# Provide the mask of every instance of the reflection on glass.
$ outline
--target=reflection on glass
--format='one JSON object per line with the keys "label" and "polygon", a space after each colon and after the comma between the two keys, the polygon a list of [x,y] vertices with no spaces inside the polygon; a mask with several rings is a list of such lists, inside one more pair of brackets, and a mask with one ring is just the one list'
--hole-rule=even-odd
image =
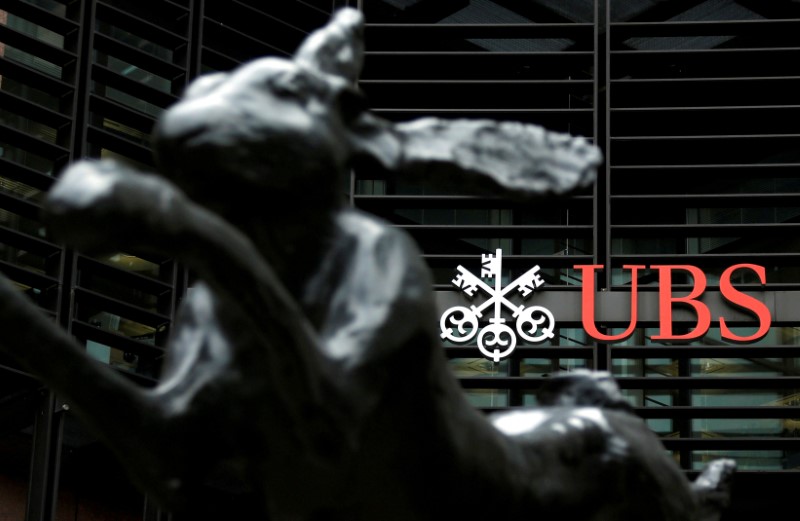
{"label": "reflection on glass", "polygon": [[87,353],[91,358],[118,369],[153,378],[156,377],[156,373],[155,360],[151,357],[144,357],[128,351],[124,351],[98,342],[87,340],[85,348]]}
{"label": "reflection on glass", "polygon": [[773,437],[786,436],[786,431],[784,429],[784,422],[779,419],[712,419],[700,418],[691,420],[692,436],[701,438],[710,437]]}
{"label": "reflection on glass", "polygon": [[34,87],[21,83],[10,77],[3,75],[0,79],[0,89],[25,99],[36,103],[46,108],[56,111],[61,110],[61,99],[51,94]]}
{"label": "reflection on glass", "polygon": [[104,34],[133,47],[166,61],[172,61],[173,55],[173,51],[143,37],[136,35],[103,21],[98,20],[96,28],[98,32]]}
{"label": "reflection on glass", "polygon": [[115,314],[103,311],[89,315],[87,321],[89,324],[104,330],[118,333],[147,344],[155,344],[155,338],[158,330],[155,328],[130,319],[125,318]]}
{"label": "reflection on glass", "polygon": [[450,360],[450,364],[451,368],[457,377],[461,378],[479,376],[508,376],[508,361],[506,360],[499,363],[494,362],[485,358],[455,358]]}
{"label": "reflection on glass", "polygon": [[[104,86],[102,91],[103,95],[108,98],[135,110],[139,111],[154,117],[158,117],[163,112],[163,108],[112,87]],[[97,90],[98,86],[96,83],[93,88]]]}
{"label": "reflection on glass", "polygon": [[559,373],[572,371],[578,369],[591,369],[592,365],[592,361],[588,359],[562,358],[526,358],[521,360],[519,371],[520,376],[527,377],[547,377]]}
{"label": "reflection on glass", "polygon": [[117,153],[108,149],[102,148],[100,152],[100,157],[103,159],[111,159],[118,162],[125,164],[142,171],[148,171],[152,170],[152,167],[140,162]]}
{"label": "reflection on glass", "polygon": [[[504,376],[508,376],[508,360],[504,361],[497,364],[484,358],[456,358],[449,361],[451,368],[456,376],[460,378],[464,378],[480,376],[481,377]],[[487,388],[483,389],[466,389],[465,393],[470,403],[476,407],[503,407],[508,406],[509,391],[504,389],[494,389]]]}
{"label": "reflection on glass", "polygon": [[6,19],[5,25],[13,29],[43,42],[59,48],[64,48],[64,37],[61,35],[18,16],[12,13],[5,13]]}
{"label": "reflection on glass", "polygon": [[355,193],[358,195],[386,195],[386,180],[356,180]]}
{"label": "reflection on glass", "polygon": [[108,118],[103,118],[103,128],[126,138],[131,139],[143,145],[148,146],[149,144],[149,134],[145,133],[123,124]]}
{"label": "reflection on glass", "polygon": [[645,420],[645,422],[650,429],[659,437],[677,437],[673,424],[673,420],[666,418],[650,418]]}
{"label": "reflection on glass", "polygon": [[36,221],[16,214],[4,209],[0,208],[0,226],[25,233],[34,237],[45,238],[47,237],[46,230],[39,221]]}
{"label": "reflection on glass", "polygon": [[40,256],[31,253],[21,249],[15,248],[7,244],[0,243],[0,260],[26,269],[44,275],[53,275],[57,269],[57,265],[48,265],[46,259]]}
{"label": "reflection on glass", "polygon": [[48,175],[52,175],[55,168],[55,162],[51,160],[28,151],[16,147],[0,140],[0,157],[30,168],[38,172]]}
{"label": "reflection on glass", "polygon": [[0,176],[0,191],[11,194],[17,197],[37,203],[41,203],[44,194],[38,189],[32,187],[18,181],[11,180]]}
{"label": "reflection on glass", "polygon": [[144,84],[166,93],[171,93],[171,81],[116,57],[102,54],[98,54],[98,61],[105,64],[108,68],[117,73],[128,78]]}
{"label": "reflection on glass", "polygon": [[6,44],[4,44],[2,57],[21,64],[58,79],[62,79],[62,67],[45,60],[39,57]]}
{"label": "reflection on glass", "polygon": [[27,133],[34,137],[50,143],[57,144],[58,138],[58,132],[56,129],[7,110],[0,108],[0,123],[7,125],[16,129]]}
{"label": "reflection on glass", "polygon": [[487,389],[470,389],[466,391],[467,400],[475,407],[483,408],[508,407],[509,390]]}

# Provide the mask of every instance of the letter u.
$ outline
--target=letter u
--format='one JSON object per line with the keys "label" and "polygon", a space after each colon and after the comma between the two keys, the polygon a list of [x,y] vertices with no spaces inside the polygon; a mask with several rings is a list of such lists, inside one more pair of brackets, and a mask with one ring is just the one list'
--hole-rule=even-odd
{"label": "letter u", "polygon": [[615,342],[625,340],[633,334],[637,323],[638,283],[638,270],[646,268],[642,265],[623,265],[623,269],[631,269],[631,317],[628,327],[624,332],[616,335],[607,335],[602,333],[597,329],[595,321],[595,271],[604,267],[601,265],[574,265],[575,269],[581,271],[582,283],[582,325],[589,336],[598,342]]}

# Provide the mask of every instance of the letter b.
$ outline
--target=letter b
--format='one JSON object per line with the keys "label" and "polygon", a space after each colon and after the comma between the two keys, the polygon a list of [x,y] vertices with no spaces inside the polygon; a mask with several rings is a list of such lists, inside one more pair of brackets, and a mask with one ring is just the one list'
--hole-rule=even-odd
{"label": "letter b", "polygon": [[[660,334],[652,336],[652,340],[688,341],[699,338],[706,334],[710,326],[711,316],[708,307],[697,299],[702,295],[706,287],[706,278],[703,272],[697,267],[688,265],[652,265],[651,269],[659,270],[659,312]],[[693,308],[697,316],[696,325],[692,331],[683,335],[674,335],[672,329],[672,311],[674,302],[688,305]],[[694,283],[692,291],[688,295],[681,297],[672,297],[672,270],[682,270],[687,271],[692,275]]]}

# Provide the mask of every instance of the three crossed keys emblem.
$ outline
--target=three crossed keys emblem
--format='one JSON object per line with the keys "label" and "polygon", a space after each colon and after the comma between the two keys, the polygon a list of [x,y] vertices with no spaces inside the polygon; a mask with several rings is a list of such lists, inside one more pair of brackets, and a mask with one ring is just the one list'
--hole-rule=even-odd
{"label": "three crossed keys emblem", "polygon": [[[507,286],[502,287],[502,250],[498,248],[494,254],[482,254],[481,278],[468,271],[462,265],[457,267],[458,274],[451,282],[469,297],[474,297],[479,290],[490,297],[478,306],[454,306],[444,312],[440,320],[441,338],[458,344],[469,343],[477,334],[477,346],[484,356],[497,362],[511,354],[517,345],[517,335],[532,343],[539,343],[554,337],[555,319],[549,309],[539,306],[516,305],[506,298],[514,289],[525,299],[544,283],[539,273],[540,269],[538,265],[530,269]],[[503,307],[507,308],[516,320],[516,332],[508,325],[502,315]],[[494,309],[493,317],[488,319],[488,325],[479,326],[479,321],[490,306]],[[494,288],[484,282],[482,278],[494,278]]]}

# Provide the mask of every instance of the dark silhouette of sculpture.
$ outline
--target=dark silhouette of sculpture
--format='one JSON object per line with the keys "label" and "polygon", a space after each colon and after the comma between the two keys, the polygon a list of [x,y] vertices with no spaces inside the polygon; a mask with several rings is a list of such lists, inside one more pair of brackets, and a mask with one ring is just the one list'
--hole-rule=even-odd
{"label": "dark silhouette of sculpture", "polygon": [[47,197],[46,217],[49,228],[66,243],[87,252],[133,249],[170,255],[186,263],[202,280],[185,301],[171,338],[160,384],[152,390],[141,389],[94,361],[9,284],[0,280],[0,319],[6,325],[0,348],[62,395],[85,423],[112,448],[139,486],[166,508],[203,517],[204,487],[222,475],[252,519],[305,520],[542,519],[641,520],[716,520],[734,464],[720,459],[691,484],[643,422],[632,414],[611,380],[604,373],[578,373],[554,378],[542,394],[542,407],[485,416],[468,404],[440,349],[429,274],[414,244],[399,230],[339,202],[341,179],[355,161],[366,157],[390,171],[468,182],[475,191],[527,196],[558,195],[591,182],[601,154],[583,140],[516,123],[427,119],[395,126],[372,115],[355,87],[361,60],[361,14],[342,9],[326,27],[312,34],[292,59],[266,58],[196,80],[158,122],[153,141],[160,175],[137,172],[117,163],[86,161],[69,166]]}

